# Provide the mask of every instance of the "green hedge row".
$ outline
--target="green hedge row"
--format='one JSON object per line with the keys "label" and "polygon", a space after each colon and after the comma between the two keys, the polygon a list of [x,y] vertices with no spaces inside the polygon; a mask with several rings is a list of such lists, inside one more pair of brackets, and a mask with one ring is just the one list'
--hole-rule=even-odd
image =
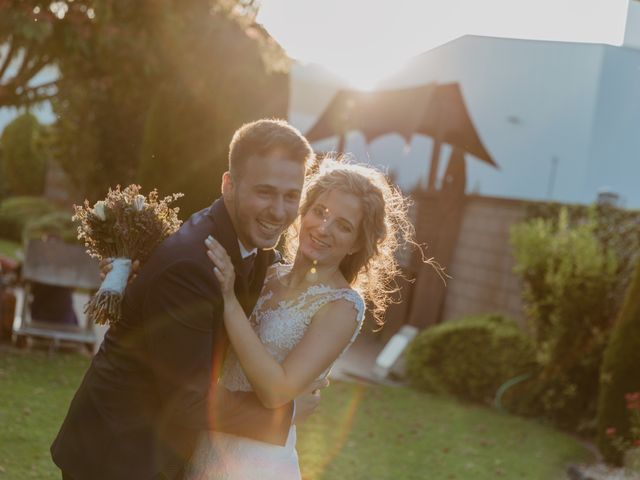
{"label": "green hedge row", "polygon": [[18,242],[22,242],[26,236],[35,237],[47,234],[53,234],[67,241],[74,241],[76,237],[75,228],[71,220],[72,212],[60,209],[43,197],[12,197],[0,202],[0,238]]}
{"label": "green hedge row", "polygon": [[[629,402],[626,397],[640,391],[640,261],[636,265],[634,277],[627,290],[625,301],[618,317],[605,352],[600,377],[600,393],[598,403],[598,445],[605,459],[609,462],[618,464],[622,463],[624,450],[640,439],[638,419],[640,414],[634,412],[638,407],[637,402]],[[631,403],[636,403],[636,409],[632,408]]]}

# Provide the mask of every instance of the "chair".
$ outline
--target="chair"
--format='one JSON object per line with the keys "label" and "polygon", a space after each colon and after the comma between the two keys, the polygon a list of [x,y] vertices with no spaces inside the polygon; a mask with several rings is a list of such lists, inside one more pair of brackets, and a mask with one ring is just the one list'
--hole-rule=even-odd
{"label": "chair", "polygon": [[19,324],[14,330],[18,343],[24,343],[27,337],[47,338],[52,340],[51,348],[55,349],[63,342],[71,342],[84,344],[92,352],[97,340],[93,322],[87,319],[85,326],[75,325],[66,325],[34,318],[32,310],[33,292],[35,283],[58,287],[70,288],[74,290],[82,289],[92,294],[101,284],[98,262],[87,255],[84,247],[55,241],[29,240],[26,246],[22,272],[22,278],[24,291],[22,304],[19,310],[18,316]]}

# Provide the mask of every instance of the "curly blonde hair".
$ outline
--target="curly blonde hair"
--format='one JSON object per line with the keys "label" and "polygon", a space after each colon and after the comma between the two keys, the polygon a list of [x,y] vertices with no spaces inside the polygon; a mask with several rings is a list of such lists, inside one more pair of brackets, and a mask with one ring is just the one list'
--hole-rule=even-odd
{"label": "curly blonde hair", "polygon": [[409,244],[421,249],[414,239],[415,230],[408,217],[409,202],[401,193],[397,187],[391,185],[382,172],[370,166],[350,163],[343,158],[325,158],[307,178],[300,208],[300,216],[288,232],[285,247],[285,260],[293,262],[298,245],[298,235],[300,228],[300,218],[306,214],[319,196],[325,192],[336,190],[355,195],[360,201],[363,214],[357,241],[362,248],[344,258],[339,267],[342,274],[352,287],[360,293],[370,306],[375,320],[382,327],[385,309],[391,301],[391,295],[399,289],[395,279],[401,273],[395,254],[399,247]]}

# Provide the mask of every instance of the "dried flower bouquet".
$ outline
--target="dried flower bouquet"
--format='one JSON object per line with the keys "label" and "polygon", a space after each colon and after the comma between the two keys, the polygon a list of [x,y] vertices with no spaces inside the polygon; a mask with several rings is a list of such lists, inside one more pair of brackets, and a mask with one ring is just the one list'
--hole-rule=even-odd
{"label": "dried flower bouquet", "polygon": [[114,189],[110,189],[105,199],[97,202],[92,208],[86,199],[83,206],[75,205],[73,220],[78,222],[78,238],[84,241],[88,254],[99,259],[113,258],[112,269],[107,275],[98,291],[85,306],[85,314],[97,324],[114,324],[121,318],[121,302],[131,269],[131,263],[134,258],[143,264],[158,244],[178,229],[181,223],[177,216],[179,209],[169,207],[170,203],[183,196],[180,192],[160,199],[156,190],[151,191],[147,197],[141,194],[139,185],[132,184],[121,190],[119,185]]}

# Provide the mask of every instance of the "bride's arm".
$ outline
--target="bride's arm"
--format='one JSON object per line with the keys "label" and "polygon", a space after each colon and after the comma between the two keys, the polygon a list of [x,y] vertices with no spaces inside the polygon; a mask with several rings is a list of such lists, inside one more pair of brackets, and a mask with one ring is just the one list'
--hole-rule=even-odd
{"label": "bride's arm", "polygon": [[224,301],[224,321],[230,341],[246,375],[260,401],[268,408],[277,408],[289,402],[305,391],[308,386],[332,364],[349,343],[355,332],[357,313],[352,304],[346,300],[336,300],[323,307],[314,317],[303,338],[289,354],[282,364],[273,358],[257,336],[236,297],[233,290],[235,277],[232,264],[223,247],[216,243],[208,242],[209,250],[208,254],[216,266],[216,275],[220,283]]}
{"label": "bride's arm", "polygon": [[229,338],[242,367],[258,398],[268,408],[277,408],[286,404],[305,391],[308,386],[332,364],[348,344],[354,334],[356,313],[349,301],[339,300],[329,304],[316,314],[302,339],[290,353],[282,364],[270,355],[253,330],[240,307],[225,308],[224,319]]}

